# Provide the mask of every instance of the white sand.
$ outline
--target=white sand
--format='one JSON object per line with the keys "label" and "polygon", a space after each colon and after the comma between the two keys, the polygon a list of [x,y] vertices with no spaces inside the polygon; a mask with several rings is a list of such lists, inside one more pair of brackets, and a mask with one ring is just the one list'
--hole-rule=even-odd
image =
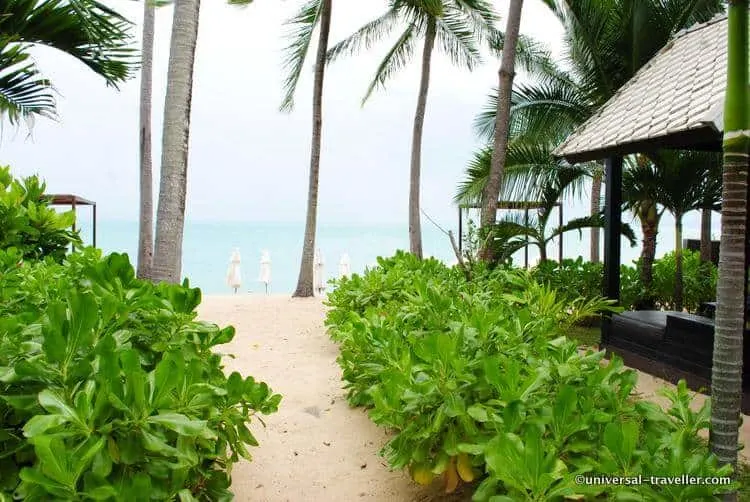
{"label": "white sand", "polygon": [[[378,452],[387,441],[387,434],[372,423],[362,410],[350,408],[346,402],[336,358],[338,353],[335,344],[328,338],[323,325],[325,307],[320,299],[293,299],[286,295],[238,295],[234,296],[207,296],[199,308],[200,318],[223,326],[233,325],[237,331],[234,341],[221,348],[222,352],[234,354],[236,358],[227,360],[227,369],[267,382],[274,391],[283,395],[279,412],[264,418],[267,428],[256,421],[251,427],[261,446],[251,449],[255,460],[236,464],[233,473],[233,490],[238,501],[272,502],[347,502],[361,500],[391,502],[446,500],[445,495],[438,496],[438,483],[430,490],[419,487],[403,472],[391,472]],[[637,389],[650,399],[663,381],[642,373]],[[745,419],[740,440],[746,443],[750,435],[750,420]],[[450,500],[470,500],[465,493],[454,496]]]}

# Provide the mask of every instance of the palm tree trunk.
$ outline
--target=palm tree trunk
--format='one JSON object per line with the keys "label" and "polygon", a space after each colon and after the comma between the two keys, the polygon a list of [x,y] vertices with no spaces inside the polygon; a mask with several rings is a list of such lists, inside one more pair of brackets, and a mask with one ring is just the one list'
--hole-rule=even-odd
{"label": "palm tree trunk", "polygon": [[[721,463],[728,463],[736,467],[738,458],[738,438],[742,389],[743,341],[745,318],[746,261],[746,246],[748,183],[747,173],[749,140],[746,132],[750,127],[748,120],[748,0],[729,0],[727,74],[724,115],[724,143],[720,255],[717,289],[717,300],[711,386],[711,418],[710,441],[712,449]],[[737,501],[737,492],[732,492],[724,500]]]}
{"label": "palm tree trunk", "polygon": [[137,276],[142,279],[150,279],[153,254],[153,227],[154,223],[153,204],[152,140],[151,122],[152,104],[152,73],[155,15],[155,9],[150,0],[144,0],[144,8],[140,101],[140,205],[137,271]]}
{"label": "palm tree trunk", "polygon": [[648,298],[644,298],[644,307],[651,305],[651,293],[653,282],[653,266],[655,259],[658,230],[659,220],[659,216],[656,205],[653,201],[644,201],[640,204],[643,209],[638,211],[643,237],[642,248],[640,260],[640,275],[641,283],[645,291]]}
{"label": "palm tree trunk", "polygon": [[[601,210],[601,208],[602,172],[597,168],[592,180],[592,188],[590,206],[590,215],[595,216],[599,214]],[[590,261],[593,263],[600,263],[600,240],[601,232],[599,227],[592,227],[590,230],[591,234],[590,251]]]}
{"label": "palm tree trunk", "polygon": [[539,251],[540,253],[539,264],[546,262],[548,258],[547,257],[547,251],[546,247],[547,243],[545,242],[538,245]]}
{"label": "palm tree trunk", "polygon": [[332,0],[322,0],[321,9],[319,40],[316,55],[314,80],[312,134],[307,213],[301,263],[297,286],[293,297],[310,297],[314,295],[314,255],[317,219],[318,192],[320,168],[320,160],[322,136],[322,105],[326,58],[331,19]]}
{"label": "palm tree trunk", "polygon": [[711,237],[712,217],[712,210],[704,208],[701,212],[701,225],[700,248],[700,258],[702,262],[710,262],[712,259],[712,241]]}
{"label": "palm tree trunk", "polygon": [[157,218],[155,246],[152,274],[154,280],[178,283],[181,275],[182,247],[184,229],[187,177],[189,136],[194,64],[199,22],[200,0],[177,0],[175,3],[170,47],[164,115],[160,185]]}
{"label": "palm tree trunk", "polygon": [[682,221],[683,215],[679,212],[675,214],[675,277],[673,298],[674,310],[681,312],[683,308],[683,263],[682,240],[683,228]]}
{"label": "palm tree trunk", "polygon": [[436,37],[436,23],[434,19],[430,19],[427,26],[422,61],[422,70],[419,93],[413,129],[410,175],[409,212],[409,229],[410,251],[420,259],[423,255],[421,229],[420,196],[421,153],[423,130],[431,66],[431,58]]}
{"label": "palm tree trunk", "polygon": [[[496,222],[497,214],[497,205],[504,173],[509,135],[511,100],[516,51],[519,35],[523,0],[511,0],[506,27],[502,58],[498,76],[499,80],[495,130],[489,177],[482,194],[481,229],[486,232]],[[480,252],[480,258],[488,263],[493,260],[492,252],[491,239],[487,239]]]}

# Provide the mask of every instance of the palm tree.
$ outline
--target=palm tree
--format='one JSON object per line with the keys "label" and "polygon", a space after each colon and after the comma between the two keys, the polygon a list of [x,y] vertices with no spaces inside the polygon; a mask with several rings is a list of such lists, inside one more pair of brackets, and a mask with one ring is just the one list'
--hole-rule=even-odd
{"label": "palm tree", "polygon": [[139,231],[137,270],[137,276],[142,279],[150,278],[153,255],[153,189],[151,120],[152,106],[152,74],[155,21],[155,8],[151,0],[144,0],[144,12],[142,38],[142,54],[139,123],[140,157],[140,178]]}
{"label": "palm tree", "polygon": [[711,173],[716,171],[715,166],[720,163],[714,154],[705,152],[677,151],[661,151],[648,155],[656,165],[655,170],[658,174],[657,202],[671,212],[675,220],[675,260],[676,266],[673,299],[673,308],[678,311],[682,311],[683,281],[682,222],[685,214],[707,205],[714,207],[718,206],[721,196],[721,184],[712,179]]}
{"label": "palm tree", "polygon": [[[482,201],[480,230],[487,230],[494,224],[497,218],[497,202],[501,188],[501,183],[505,166],[509,135],[511,96],[513,85],[515,66],[515,55],[520,29],[523,0],[511,0],[505,34],[505,41],[501,63],[498,75],[499,79],[496,119],[490,171],[484,190]],[[492,252],[491,239],[485,239],[485,244],[480,251],[480,255],[483,260],[489,262],[493,259]]]}
{"label": "palm tree", "polygon": [[314,69],[312,134],[307,214],[300,270],[294,297],[309,297],[314,295],[313,280],[314,255],[317,221],[317,209],[322,133],[322,103],[332,9],[332,0],[310,0],[305,3],[297,14],[287,22],[294,27],[291,36],[291,43],[286,47],[285,67],[288,72],[284,82],[285,94],[281,107],[282,111],[292,111],[294,104],[294,96],[310,46],[315,28],[319,26],[319,35]]}
{"label": "palm tree", "polygon": [[[493,246],[493,260],[505,260],[511,254],[527,245],[537,246],[541,261],[547,261],[547,245],[554,239],[569,231],[604,226],[604,220],[601,213],[571,220],[559,227],[548,229],[551,217],[558,202],[567,196],[574,196],[581,192],[583,180],[592,176],[596,165],[591,163],[572,166],[552,156],[551,152],[556,143],[543,143],[522,138],[512,138],[507,151],[506,176],[504,180],[502,198],[506,200],[517,200],[520,194],[541,205],[536,215],[527,223],[509,215],[490,226],[492,237],[486,247]],[[491,170],[492,148],[486,148],[477,153],[467,169],[466,176],[459,186],[454,202],[473,204],[481,201]],[[633,243],[635,237],[629,225],[622,225],[623,234]],[[536,180],[533,187],[524,184],[530,179]],[[535,176],[527,176],[530,171]]]}
{"label": "palm tree", "polygon": [[[550,0],[545,2],[564,27],[565,57],[569,70],[564,70],[554,63],[538,68],[533,82],[515,87],[512,97],[510,130],[521,130],[526,137],[547,137],[563,133],[565,137],[590,117],[662,47],[669,41],[673,34],[698,22],[706,21],[725,8],[723,0],[648,0],[644,1],[618,0],[608,3],[595,0]],[[493,93],[483,112],[476,118],[475,127],[479,135],[488,142],[493,138],[497,111],[497,93]],[[599,212],[599,195],[601,191],[601,175],[593,177],[591,215]],[[592,229],[592,259],[598,256],[599,229]]]}
{"label": "palm tree", "polygon": [[422,258],[422,247],[420,213],[420,190],[422,137],[427,100],[433,51],[436,47],[446,53],[457,66],[473,69],[481,61],[479,47],[482,43],[500,40],[494,27],[496,17],[490,2],[483,0],[389,0],[389,9],[380,17],[368,23],[344,40],[335,45],[329,52],[329,60],[334,60],[341,55],[357,53],[360,48],[370,46],[392,32],[400,24],[407,25],[379,65],[374,78],[363,99],[363,105],[377,87],[384,86],[389,79],[412,59],[418,39],[423,39],[420,83],[413,128],[410,168],[409,215],[409,236],[411,253]]}
{"label": "palm tree", "polygon": [[641,253],[639,263],[639,271],[641,283],[644,289],[644,297],[640,299],[642,308],[652,309],[654,305],[652,292],[653,278],[653,265],[656,254],[656,248],[659,225],[665,208],[658,204],[660,197],[660,188],[664,181],[659,170],[645,155],[638,155],[635,162],[630,164],[623,174],[622,184],[623,208],[632,212],[639,221],[643,237]]}
{"label": "palm tree", "polygon": [[154,280],[175,283],[180,282],[187,182],[188,150],[194,62],[197,42],[200,0],[175,0],[170,48],[164,114],[160,186],[152,276]]}
{"label": "palm tree", "polygon": [[29,50],[32,46],[46,46],[68,54],[105,79],[106,83],[115,87],[132,77],[137,63],[137,52],[130,46],[132,37],[130,31],[132,24],[122,16],[106,6],[94,0],[4,0],[0,5],[0,114],[13,124],[39,116],[53,119],[57,117],[53,88],[50,82],[45,78],[31,57]]}
{"label": "palm tree", "polygon": [[[748,0],[729,0],[727,78],[724,108],[724,144],[720,255],[717,289],[717,303],[712,370],[711,399],[711,426],[710,443],[720,462],[732,464],[736,469],[738,457],[738,433],[741,419],[740,412],[742,385],[743,341],[745,323],[747,194],[748,186],[747,171],[750,143],[746,131],[750,129],[748,82]],[[735,492],[724,500],[738,500]]]}

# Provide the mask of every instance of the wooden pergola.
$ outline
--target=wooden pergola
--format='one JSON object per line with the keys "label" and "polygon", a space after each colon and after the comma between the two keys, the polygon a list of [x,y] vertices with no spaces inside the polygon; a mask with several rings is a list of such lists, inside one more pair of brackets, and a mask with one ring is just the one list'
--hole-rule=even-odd
{"label": "wooden pergola", "polygon": [[[528,226],[529,220],[529,210],[542,209],[547,205],[539,201],[498,201],[497,206],[498,210],[524,210],[524,224]],[[474,204],[460,204],[458,207],[458,243],[459,253],[462,253],[463,235],[463,212],[472,209],[478,209],[482,206],[476,203]],[[561,233],[559,237],[558,260],[560,264],[563,260],[563,237]],[[558,202],[553,205],[558,208],[558,216],[559,224],[562,228],[563,222],[563,208],[561,203]],[[529,263],[528,244],[524,249],[524,267],[528,269]],[[528,236],[525,241],[528,243]]]}
{"label": "wooden pergola", "polygon": [[[76,213],[77,206],[90,206],[92,209],[92,245],[96,248],[96,239],[97,215],[96,202],[86,199],[76,195],[68,194],[49,194],[50,204],[56,206],[70,206],[73,212]],[[73,226],[73,230],[76,231],[76,224],[74,220]]]}

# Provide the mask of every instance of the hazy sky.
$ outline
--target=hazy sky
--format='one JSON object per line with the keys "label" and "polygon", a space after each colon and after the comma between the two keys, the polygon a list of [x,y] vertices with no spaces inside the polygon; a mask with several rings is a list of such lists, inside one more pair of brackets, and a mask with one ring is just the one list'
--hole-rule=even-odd
{"label": "hazy sky", "polygon": [[[310,60],[299,87],[296,109],[289,115],[277,111],[282,95],[281,50],[285,43],[283,22],[301,5],[301,0],[258,0],[248,8],[239,9],[220,2],[203,0],[194,84],[188,184],[188,218],[195,220],[304,220],[308,177],[311,112],[312,65]],[[115,91],[75,60],[46,49],[34,51],[39,65],[59,90],[60,123],[38,119],[31,139],[6,127],[0,145],[0,164],[10,164],[16,174],[39,173],[47,180],[50,192],[73,193],[98,201],[100,219],[136,219],[138,195],[138,77]],[[420,75],[417,60],[361,108],[361,99],[379,61],[389,46],[385,43],[355,58],[342,60],[330,66],[326,78],[319,214],[320,222],[405,222],[407,218],[408,178],[412,123]],[[455,224],[454,191],[473,150],[478,146],[471,124],[496,81],[499,62],[493,57],[472,73],[452,67],[446,57],[439,53],[434,58],[423,145],[422,204],[426,212],[445,225]],[[162,117],[172,8],[158,9],[154,77],[154,166],[159,167]],[[334,1],[331,42],[336,42],[386,9],[387,1]],[[561,30],[554,18],[535,1],[524,5],[523,32],[538,37],[558,52]],[[140,40],[141,4],[122,0],[107,2],[136,23],[135,33]],[[507,10],[506,0],[496,3],[503,18]]]}

